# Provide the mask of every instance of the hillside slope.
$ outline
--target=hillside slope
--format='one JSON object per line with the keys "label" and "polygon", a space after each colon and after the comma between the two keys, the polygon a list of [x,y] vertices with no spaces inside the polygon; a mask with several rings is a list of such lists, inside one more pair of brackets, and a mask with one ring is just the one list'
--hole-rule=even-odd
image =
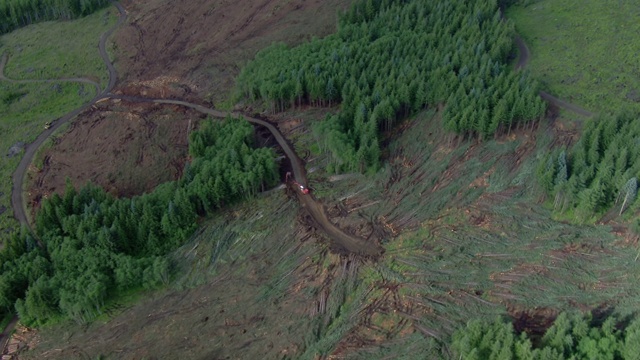
{"label": "hillside slope", "polygon": [[245,62],[252,58],[257,51],[277,41],[296,44],[315,36],[322,36],[335,31],[337,10],[346,8],[350,0],[308,1],[257,0],[245,1],[214,0],[174,1],[144,0],[124,2],[131,16],[129,24],[116,34],[116,49],[118,68],[124,83],[174,78],[173,87],[186,87],[201,95],[211,96],[216,100],[221,99],[234,83],[234,79]]}
{"label": "hillside slope", "polygon": [[396,130],[385,132],[382,170],[367,176],[353,174],[335,177],[323,172],[329,156],[318,150],[315,136],[309,130],[315,121],[303,109],[280,115],[283,121],[300,123],[287,135],[297,148],[306,150],[308,167],[315,169],[308,180],[316,195],[329,205],[329,220],[349,231],[370,236],[383,235],[386,254],[376,261],[332,253],[327,242],[303,208],[291,199],[295,194],[271,193],[231,209],[205,222],[199,233],[172,255],[179,274],[171,288],[159,293],[148,293],[138,304],[110,304],[107,311],[110,321],[97,321],[83,329],[71,324],[56,325],[31,335],[24,358],[168,358],[319,358],[330,356],[353,358],[447,358],[446,342],[453,331],[473,317],[489,318],[507,313],[522,331],[534,331],[553,320],[558,311],[569,308],[592,309],[630,314],[640,305],[637,284],[640,273],[633,249],[637,240],[626,236],[623,228],[577,226],[551,220],[533,177],[537,160],[559,139],[558,128],[548,121],[521,127],[482,142],[450,137],[443,129],[443,109],[436,107],[398,124]]}

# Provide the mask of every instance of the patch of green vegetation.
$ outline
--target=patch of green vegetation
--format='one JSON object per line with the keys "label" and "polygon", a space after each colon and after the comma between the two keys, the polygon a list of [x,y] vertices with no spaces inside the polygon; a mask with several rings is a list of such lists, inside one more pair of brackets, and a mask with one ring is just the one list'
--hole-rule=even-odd
{"label": "patch of green vegetation", "polygon": [[163,183],[150,193],[130,198],[115,199],[102,189],[89,184],[76,192],[69,181],[63,197],[56,194],[44,200],[35,221],[40,243],[45,247],[31,248],[27,245],[30,235],[11,238],[7,251],[0,253],[8,262],[3,265],[0,283],[8,286],[0,288],[0,304],[14,302],[22,322],[29,324],[43,324],[62,315],[82,323],[94,318],[101,313],[106,301],[120,292],[135,288],[153,288],[169,283],[170,263],[165,255],[179,246],[197,229],[197,217],[212,213],[226,204],[251,197],[263,186],[272,186],[277,180],[277,170],[272,149],[253,147],[254,130],[249,122],[230,118],[221,122],[205,122],[199,129],[191,134],[189,151],[193,159],[179,181]]}
{"label": "patch of green vegetation", "polygon": [[[72,83],[15,84],[3,82],[0,88],[0,112],[2,119],[0,123],[0,149],[3,160],[0,164],[0,177],[10,179],[22,156],[25,145],[34,141],[38,134],[42,132],[45,124],[80,106],[91,98],[93,90],[85,85]],[[19,224],[13,219],[10,200],[12,182],[8,180],[0,182],[0,207],[6,207],[7,211],[0,216],[0,228],[6,230],[19,228]],[[2,231],[0,235],[2,242],[8,239],[9,233]]]}
{"label": "patch of green vegetation", "polygon": [[[35,79],[39,80],[48,79],[83,77],[90,78],[104,85],[108,79],[108,73],[98,50],[98,42],[101,34],[114,25],[117,19],[117,10],[111,7],[99,11],[91,15],[71,21],[53,21],[36,24],[11,32],[0,37],[0,55],[7,51],[10,57],[4,74],[9,78],[16,79]],[[92,88],[86,91],[94,92]]]}
{"label": "patch of green vegetation", "polygon": [[82,1],[72,0],[5,0],[0,3],[0,34],[9,32],[16,28],[47,20],[66,20],[87,15],[110,3],[106,0],[84,0]]}
{"label": "patch of green vegetation", "polygon": [[557,149],[543,158],[538,165],[537,177],[543,189],[553,197],[553,208],[573,220],[580,220],[593,223],[598,215],[608,212],[609,218],[617,217],[629,209],[631,214],[636,214],[638,209],[637,190],[640,173],[640,141],[639,112],[622,112],[612,116],[600,116],[588,122],[579,141],[571,149]]}
{"label": "patch of green vegetation", "polygon": [[425,1],[416,0],[400,2],[382,0],[356,2],[341,18],[336,34],[292,48],[278,44],[262,51],[243,70],[238,78],[238,88],[248,98],[271,103],[273,112],[307,103],[323,106],[340,103],[340,113],[328,116],[315,128],[321,135],[320,148],[330,155],[329,172],[360,172],[378,168],[381,152],[379,137],[381,130],[389,130],[400,121],[424,108],[446,103],[443,125],[449,132],[466,137],[488,138],[501,130],[510,133],[513,126],[526,122],[536,121],[544,113],[546,105],[538,96],[537,85],[525,72],[513,72],[506,64],[512,48],[513,27],[508,21],[503,21],[495,1]]}
{"label": "patch of green vegetation", "polygon": [[[154,291],[144,287],[140,287],[136,288],[133,288],[120,292],[117,297],[107,300],[104,305],[104,308],[101,312],[95,319],[96,322],[107,322],[115,316],[123,311],[139,302]],[[58,319],[53,319],[50,324],[55,324],[59,322],[63,322],[68,320],[62,313]]]}
{"label": "patch of green vegetation", "polygon": [[[230,207],[227,211],[216,214],[206,221],[192,238],[172,254],[172,259],[177,265],[178,276],[173,286],[180,289],[193,288],[202,284],[230,268],[240,272],[244,270],[244,263],[255,256],[274,253],[274,257],[277,261],[269,271],[268,283],[256,297],[277,298],[283,296],[284,292],[272,291],[279,282],[287,282],[286,275],[291,269],[284,266],[295,257],[294,265],[299,265],[300,261],[308,256],[320,259],[319,253],[311,254],[309,250],[315,251],[313,247],[304,248],[299,252],[291,247],[296,245],[293,227],[297,206],[293,199],[286,197],[284,192],[278,192],[270,196],[249,199],[241,204]],[[289,252],[296,256],[283,256]],[[249,260],[256,265],[260,261]]]}
{"label": "patch of green vegetation", "polygon": [[216,103],[216,109],[223,111],[233,111],[234,107],[234,103],[231,99],[227,99]]}
{"label": "patch of green vegetation", "polygon": [[345,276],[334,282],[327,301],[327,306],[326,313],[316,318],[314,322],[315,328],[313,332],[307,335],[307,342],[305,352],[301,354],[300,359],[314,359],[326,357],[330,354],[356,324],[358,320],[357,314],[364,308],[366,298],[369,292],[369,288],[368,284],[359,283],[356,276]]}
{"label": "patch of green vegetation", "polygon": [[577,104],[596,112],[604,111],[611,112],[625,106],[640,108],[640,65],[637,60],[640,49],[640,24],[637,20],[640,15],[640,10],[635,2],[629,1],[604,2],[596,0],[586,0],[578,2],[570,0],[539,0],[529,2],[527,6],[515,5],[507,9],[506,17],[514,21],[518,33],[523,37],[531,52],[531,58],[528,67],[533,75],[541,82],[543,87],[555,96]]}
{"label": "patch of green vegetation", "polygon": [[511,324],[501,319],[497,319],[492,322],[485,322],[478,320],[469,321],[466,327],[459,330],[454,334],[452,344],[453,358],[469,360],[474,359],[581,359],[637,359],[640,352],[640,320],[636,319],[625,325],[624,329],[620,330],[616,318],[611,316],[604,321],[595,319],[591,314],[586,315],[561,313],[555,320],[552,326],[547,330],[539,341],[531,338],[524,332],[517,334]]}

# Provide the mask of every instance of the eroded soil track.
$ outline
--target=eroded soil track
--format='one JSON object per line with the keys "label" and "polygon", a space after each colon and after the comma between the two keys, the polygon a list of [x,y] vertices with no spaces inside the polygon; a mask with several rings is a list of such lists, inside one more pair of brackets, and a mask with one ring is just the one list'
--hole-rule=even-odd
{"label": "eroded soil track", "polygon": [[[237,113],[228,113],[208,108],[204,106],[179,100],[161,99],[150,99],[138,97],[108,94],[108,98],[119,99],[134,102],[146,102],[158,104],[167,104],[184,106],[217,118],[225,118],[229,116],[236,118],[241,117],[252,123],[266,128],[274,137],[279,145],[290,161],[295,179],[300,184],[307,185],[307,179],[304,164],[288,142],[275,126],[267,121]],[[307,210],[318,226],[332,241],[346,252],[372,257],[378,257],[383,253],[383,249],[378,245],[355,236],[346,233],[331,222],[327,216],[323,205],[311,194],[306,194],[296,191],[297,196],[300,202]]]}
{"label": "eroded soil track", "polygon": [[[99,50],[109,72],[109,82],[106,88],[101,91],[90,102],[58,119],[51,128],[41,133],[36,140],[26,148],[25,153],[18,167],[13,176],[12,205],[16,219],[21,223],[30,227],[25,206],[22,187],[27,169],[33,160],[36,151],[55,130],[97,102],[106,98],[116,98],[133,102],[146,102],[184,106],[217,118],[236,117],[242,116],[251,123],[265,127],[273,135],[285,154],[290,160],[296,181],[306,185],[307,181],[303,163],[276,127],[266,121],[238,114],[222,112],[199,105],[179,100],[155,99],[114,95],[110,93],[117,81],[117,73],[106,52],[106,40],[126,19],[126,13],[123,7],[117,2],[113,2],[120,14],[117,24],[102,35],[99,44]],[[300,202],[308,211],[320,229],[325,232],[332,241],[346,252],[372,257],[379,257],[382,253],[382,248],[378,245],[348,234],[337,227],[329,220],[322,204],[312,196],[298,193],[298,198]],[[66,79],[66,81],[83,81],[86,79]],[[3,57],[2,65],[6,64],[6,57]],[[43,80],[47,81],[58,81],[56,80]]]}
{"label": "eroded soil track", "polygon": [[[14,217],[22,224],[27,226],[33,231],[27,215],[23,193],[23,185],[28,167],[32,162],[36,152],[42,145],[58,128],[90,107],[112,90],[117,80],[117,73],[106,52],[106,40],[114,31],[126,21],[126,14],[125,10],[118,2],[112,1],[112,4],[119,10],[119,18],[116,24],[102,35],[99,42],[99,51],[108,70],[109,74],[109,81],[107,87],[101,91],[97,83],[92,84],[96,86],[97,94],[93,99],[81,107],[68,113],[55,121],[50,128],[45,130],[38,136],[34,142],[30,144],[25,148],[25,152],[17,168],[12,177],[12,193],[11,202],[14,213]],[[6,54],[4,55],[0,67],[1,80],[11,81],[4,76],[4,66],[7,60]],[[28,82],[56,82],[61,80],[53,79],[46,80],[31,80]],[[62,81],[75,81],[86,82],[91,80],[83,79],[62,79]]]}

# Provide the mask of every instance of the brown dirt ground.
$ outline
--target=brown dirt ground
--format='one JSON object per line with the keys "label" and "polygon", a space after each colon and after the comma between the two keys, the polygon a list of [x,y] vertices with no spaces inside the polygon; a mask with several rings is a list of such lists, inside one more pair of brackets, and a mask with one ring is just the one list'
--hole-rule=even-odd
{"label": "brown dirt ground", "polygon": [[193,111],[188,111],[183,108],[144,104],[134,106],[130,104],[124,107],[120,106],[101,105],[93,108],[71,125],[69,130],[43,153],[42,169],[38,170],[33,166],[30,172],[31,184],[29,192],[29,202],[33,208],[37,208],[42,198],[56,192],[61,194],[64,190],[67,177],[77,189],[89,181],[104,188],[115,196],[130,196],[149,191],[160,183],[177,179],[181,174],[188,155],[188,130],[195,127],[201,115]]}
{"label": "brown dirt ground", "polygon": [[[204,97],[211,99],[222,99],[230,92],[241,65],[251,59],[257,51],[279,40],[292,44],[299,43],[313,36],[322,36],[335,31],[337,11],[347,7],[349,0],[310,1],[294,0],[260,0],[240,1],[218,0],[198,0],[166,2],[157,0],[138,1],[123,1],[131,20],[114,34],[116,66],[120,75],[115,93],[156,98],[177,98],[200,103]],[[188,120],[200,116],[177,107],[158,107],[123,103],[115,110],[105,108],[106,104],[103,103],[79,116],[70,129],[58,139],[56,144],[43,154],[43,169],[31,172],[31,183],[28,192],[30,206],[37,209],[42,198],[54,192],[62,193],[67,176],[77,188],[91,181],[120,196],[130,196],[150,190],[159,184],[179,177],[187,156],[187,136]]]}
{"label": "brown dirt ground", "polygon": [[117,59],[116,64],[122,82],[147,81],[166,76],[178,78],[177,86],[187,86],[202,95],[211,96],[215,99],[221,99],[230,88],[243,63],[252,58],[257,51],[275,42],[299,43],[314,36],[323,36],[335,31],[337,10],[346,8],[350,0],[247,0],[243,1],[221,0],[182,0],[169,2],[157,0],[123,2],[130,16],[130,22],[115,34]]}

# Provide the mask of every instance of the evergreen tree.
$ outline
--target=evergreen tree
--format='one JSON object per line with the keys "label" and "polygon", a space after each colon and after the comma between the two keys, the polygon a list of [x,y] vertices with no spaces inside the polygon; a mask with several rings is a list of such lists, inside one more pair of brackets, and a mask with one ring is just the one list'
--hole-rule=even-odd
{"label": "evergreen tree", "polygon": [[276,156],[271,149],[257,149],[253,147],[254,129],[248,122],[229,119],[221,122],[204,122],[202,128],[191,135],[191,154],[195,157],[180,180],[159,185],[153,192],[130,198],[116,199],[91,183],[77,191],[67,179],[66,191],[62,197],[55,195],[43,201],[42,210],[36,216],[38,235],[47,248],[39,249],[27,231],[15,235],[0,253],[2,264],[0,275],[0,307],[7,311],[15,305],[23,320],[32,324],[41,324],[60,313],[82,324],[100,314],[106,300],[115,293],[142,286],[149,288],[165,284],[169,281],[171,265],[165,255],[183,243],[197,227],[197,208],[203,215],[232,202],[256,193],[260,187],[272,185],[278,178],[278,168],[274,160]]}
{"label": "evergreen tree", "polygon": [[[379,137],[378,131],[388,131],[397,120],[425,107],[438,105],[446,100],[443,117],[446,129],[464,137],[471,136],[486,138],[500,130],[509,131],[513,125],[537,120],[544,114],[545,104],[537,95],[537,85],[525,74],[511,72],[507,64],[507,55],[512,45],[513,26],[507,21],[502,21],[495,2],[487,0],[471,2],[461,0],[449,1],[440,0],[377,1],[359,0],[341,17],[337,34],[292,48],[278,44],[261,52],[242,71],[237,82],[241,93],[253,94],[267,103],[274,101],[280,104],[292,103],[292,92],[299,101],[306,99],[313,105],[330,105],[341,100],[340,112],[326,119],[333,124],[320,123],[314,130],[331,151],[332,163],[328,166],[335,171],[352,171],[378,167],[379,150],[364,124],[372,122],[376,130],[373,135]],[[293,91],[289,90],[303,75],[305,81]],[[359,110],[364,104],[366,111]]]}
{"label": "evergreen tree", "polygon": [[[619,216],[623,214],[625,210],[637,203],[637,178],[640,173],[640,144],[637,140],[640,136],[640,129],[637,125],[638,114],[623,112],[613,116],[604,116],[588,121],[584,128],[582,138],[565,154],[561,153],[556,167],[552,166],[548,156],[538,166],[537,177],[542,188],[556,197],[556,209],[566,210],[574,209],[585,218],[608,209],[615,204],[620,204]],[[550,175],[553,171],[555,177],[552,188]]]}

